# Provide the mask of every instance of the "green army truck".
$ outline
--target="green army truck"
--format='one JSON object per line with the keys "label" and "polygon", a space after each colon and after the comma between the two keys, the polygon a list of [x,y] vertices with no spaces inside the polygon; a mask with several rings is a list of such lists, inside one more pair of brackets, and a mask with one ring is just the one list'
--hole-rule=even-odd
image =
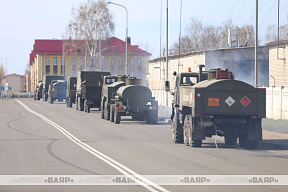
{"label": "green army truck", "polygon": [[67,84],[66,97],[66,101],[67,107],[72,108],[72,104],[74,103],[75,104],[76,95],[77,79],[76,77],[68,77]]}
{"label": "green army truck", "polygon": [[101,96],[103,81],[103,77],[109,75],[111,75],[110,72],[92,71],[79,71],[78,74],[77,78],[76,99],[76,110],[83,111],[90,113],[90,109],[93,108],[101,108]]}
{"label": "green army truck", "polygon": [[55,100],[59,100],[57,101],[62,102],[65,98],[66,100],[66,82],[63,80],[52,80],[50,86],[49,84],[48,95],[48,103],[49,103],[53,104]]}
{"label": "green army truck", "polygon": [[114,101],[113,100],[119,87],[124,86],[125,84],[125,78],[127,78],[127,76],[104,76],[103,79],[102,97],[101,102],[101,118],[106,120],[110,120],[110,111],[111,105]]}
{"label": "green army truck", "polygon": [[65,77],[64,76],[52,75],[44,75],[43,79],[43,83],[42,98],[43,101],[47,101],[48,97],[48,93],[49,85],[50,85],[52,80],[65,80]]}
{"label": "green army truck", "polygon": [[170,91],[174,97],[172,105],[172,140],[176,143],[183,143],[188,146],[197,147],[201,147],[203,141],[207,137],[212,137],[213,135],[224,136],[225,144],[229,146],[234,146],[237,142],[237,138],[239,138],[240,147],[244,148],[253,149],[257,148],[259,142],[262,138],[262,130],[261,121],[266,115],[266,92],[265,88],[260,88],[254,87],[244,82],[238,80],[234,80],[233,74],[227,70],[215,69],[208,71],[202,72],[202,64],[199,67],[199,73],[189,72],[177,74],[174,71],[175,79],[175,87],[173,93],[170,89],[169,83],[166,83],[165,91]]}
{"label": "green army truck", "polygon": [[42,97],[43,86],[43,82],[42,81],[38,81],[36,88],[34,92],[34,100],[40,100]]}
{"label": "green army truck", "polygon": [[121,120],[121,116],[132,116],[133,119],[141,121],[145,121],[145,119],[147,123],[157,124],[158,118],[158,103],[152,95],[151,90],[147,87],[141,85],[142,79],[137,79],[133,77],[129,77],[125,79],[125,86],[120,86],[117,90],[116,94],[112,100],[113,102],[110,107],[110,114],[111,122],[115,122],[115,124],[120,124]]}

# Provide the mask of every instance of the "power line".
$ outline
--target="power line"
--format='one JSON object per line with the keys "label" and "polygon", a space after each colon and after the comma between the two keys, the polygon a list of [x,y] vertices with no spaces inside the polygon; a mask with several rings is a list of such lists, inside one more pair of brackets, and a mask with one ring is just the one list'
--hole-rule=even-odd
{"label": "power line", "polygon": [[264,22],[266,18],[270,13],[276,4],[278,0],[276,0],[271,8],[261,22],[260,25],[261,26],[263,22]]}
{"label": "power line", "polygon": [[245,6],[247,2],[247,0],[245,0],[245,2],[241,9],[240,10],[240,11],[238,15],[236,21],[235,19],[235,24],[239,18],[240,14],[241,14],[243,9]]}
{"label": "power line", "polygon": [[237,0],[237,2],[234,9],[232,9],[232,15],[231,20],[233,20],[234,15],[234,11],[235,11],[239,2],[239,0]]}

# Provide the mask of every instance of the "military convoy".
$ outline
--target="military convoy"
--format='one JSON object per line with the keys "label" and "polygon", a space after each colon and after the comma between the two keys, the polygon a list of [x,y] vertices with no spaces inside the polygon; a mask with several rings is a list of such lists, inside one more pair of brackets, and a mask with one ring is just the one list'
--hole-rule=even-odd
{"label": "military convoy", "polygon": [[64,80],[65,78],[64,76],[52,75],[44,75],[43,80],[42,98],[43,101],[47,101],[48,97],[48,92],[49,86],[53,80]]}
{"label": "military convoy", "polygon": [[[235,145],[237,142],[237,138],[239,138],[240,147],[252,149],[257,148],[258,143],[262,138],[262,132],[261,121],[266,115],[266,90],[263,88],[256,88],[246,83],[234,79],[232,73],[227,70],[218,69],[202,72],[202,64],[199,67],[199,73],[194,73],[190,72],[178,74],[174,73],[175,79],[175,85],[174,92],[170,92],[174,97],[174,101],[172,104],[172,140],[176,143],[183,143],[188,146],[197,147],[201,147],[202,141],[207,137],[214,135],[224,136],[226,145]],[[170,90],[169,82],[165,88],[167,92]]]}
{"label": "military convoy", "polygon": [[75,104],[76,94],[77,78],[75,77],[68,77],[67,84],[66,97],[66,101],[67,107],[71,108],[73,103]]}
{"label": "military convoy", "polygon": [[92,71],[79,71],[78,74],[77,78],[76,99],[76,110],[83,111],[83,110],[88,113],[90,113],[90,109],[93,108],[101,108],[101,96],[103,80],[103,76],[111,75],[110,74],[110,72]]}
{"label": "military convoy", "polygon": [[[183,143],[188,146],[197,147],[201,147],[203,141],[207,137],[212,137],[213,135],[224,136],[226,145],[235,145],[239,137],[240,147],[252,149],[257,148],[259,142],[262,138],[262,128],[261,124],[262,118],[266,117],[266,88],[256,88],[242,81],[234,80],[233,73],[227,70],[215,69],[208,71],[202,71],[203,65],[199,65],[199,72],[172,73],[175,77],[175,87],[172,92],[170,88],[170,82],[166,82],[165,90],[173,95],[172,110],[171,121],[172,119],[172,140],[176,143]],[[125,76],[111,76],[110,72],[90,71],[79,71],[77,77],[68,77],[67,87],[63,76],[47,75],[44,76],[43,82],[39,81],[34,94],[34,100],[38,100],[42,97],[43,101],[47,101],[52,104],[55,100],[62,101],[66,99],[67,107],[71,107],[74,102],[77,110],[84,111],[89,113],[91,108],[99,108],[101,111],[101,118],[115,123],[120,124],[122,116],[132,116],[132,119],[149,123],[156,124],[158,119],[158,101],[155,100],[150,89],[141,85],[141,80],[135,77]]]}
{"label": "military convoy", "polygon": [[65,98],[66,100],[66,82],[63,80],[52,80],[50,86],[49,84],[48,95],[48,103],[49,103],[53,104],[55,100],[59,100],[57,101],[62,102]]}
{"label": "military convoy", "polygon": [[156,124],[158,120],[158,103],[152,95],[151,89],[141,85],[142,80],[134,77],[122,76],[117,77],[115,76],[105,76],[104,79],[103,91],[101,106],[101,115],[102,119],[110,120],[111,122],[115,122],[115,124],[120,124],[121,120],[121,116],[132,116],[133,119],[140,121],[146,121],[148,123]]}
{"label": "military convoy", "polygon": [[40,100],[42,97],[43,83],[42,81],[38,81],[36,88],[34,92],[34,100]]}

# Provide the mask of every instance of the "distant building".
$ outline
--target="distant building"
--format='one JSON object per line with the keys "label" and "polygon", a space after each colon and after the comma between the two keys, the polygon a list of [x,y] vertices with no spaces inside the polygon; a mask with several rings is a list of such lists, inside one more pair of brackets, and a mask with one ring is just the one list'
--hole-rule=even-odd
{"label": "distant building", "polygon": [[25,89],[26,87],[26,92],[31,92],[31,73],[27,73],[29,74],[26,74],[25,78],[26,80],[26,84]]}
{"label": "distant building", "polygon": [[269,85],[272,86],[278,87],[283,86],[286,88],[288,87],[288,68],[287,64],[288,58],[288,40],[284,41],[280,41],[278,45],[278,42],[274,42],[266,44],[269,48]]}
{"label": "distant building", "polygon": [[[30,55],[31,77],[31,91],[34,91],[38,81],[43,79],[43,75],[48,74],[63,75],[67,78],[72,76],[76,76],[77,71],[85,70],[85,40],[35,40],[35,44],[33,45],[33,49]],[[121,75],[125,73],[125,42],[115,37],[112,37],[105,40],[101,40],[101,48],[97,46],[95,58],[91,58],[89,53],[87,53],[86,62],[87,60],[86,70],[93,71],[108,71],[115,75]],[[148,61],[151,54],[141,49],[136,45],[131,45],[131,38],[128,38],[128,75],[136,76],[145,80],[146,75],[148,72]],[[63,55],[64,57],[64,63],[63,60]]]}
{"label": "distant building", "polygon": [[[198,68],[197,65],[201,64],[205,65],[205,70],[208,70],[218,68],[227,69],[233,72],[235,79],[237,79],[248,83],[254,85],[255,74],[254,71],[255,62],[254,55],[254,47],[238,47],[234,48],[218,49],[213,50],[195,51],[174,55],[170,55],[168,60],[169,62],[168,73],[168,77],[171,84],[172,89],[174,85],[173,75],[172,74],[174,71],[179,72],[187,72],[189,67],[190,67],[192,71],[198,72]],[[166,65],[164,57],[160,57],[149,61],[149,88],[154,89],[164,89],[165,69],[165,65]],[[269,86],[269,47],[265,46],[261,46],[258,50],[259,80],[258,86]]]}
{"label": "distant building", "polygon": [[[18,74],[13,73],[15,74],[12,74],[5,76],[3,80],[3,84],[2,85],[6,87],[9,87],[9,92],[25,92],[26,90],[26,77]],[[4,91],[7,92],[7,90]]]}

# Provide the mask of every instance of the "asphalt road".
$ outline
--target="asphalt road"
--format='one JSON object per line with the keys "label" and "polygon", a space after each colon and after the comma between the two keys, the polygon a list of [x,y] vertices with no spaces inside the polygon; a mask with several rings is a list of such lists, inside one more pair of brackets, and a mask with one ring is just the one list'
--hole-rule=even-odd
{"label": "asphalt road", "polygon": [[[77,144],[61,131],[26,109],[15,100],[0,100],[0,175],[122,175],[123,172],[82,147],[88,145],[98,152],[104,154],[127,168],[141,175],[288,175],[288,152],[286,147],[280,147],[264,141],[260,145],[258,150],[246,150],[238,148],[228,148],[224,146],[223,138],[217,137],[218,149],[214,146],[214,138],[205,140],[202,148],[193,148],[187,147],[182,144],[172,144],[171,139],[171,128],[167,123],[161,122],[156,125],[147,125],[142,122],[131,121],[128,117],[118,125],[100,119],[100,111],[92,110],[90,114],[78,111],[74,108],[67,108],[65,104],[56,102],[52,104],[43,101],[21,100],[25,105],[38,114],[42,115],[63,128],[81,141],[81,145]],[[142,186],[20,186],[5,186],[0,186],[0,192],[14,192],[18,191],[25,192],[42,192],[73,191],[78,192],[101,191],[105,192],[114,191],[150,191]],[[170,186],[159,186],[158,190],[179,191],[260,191],[288,191],[288,186]]]}

